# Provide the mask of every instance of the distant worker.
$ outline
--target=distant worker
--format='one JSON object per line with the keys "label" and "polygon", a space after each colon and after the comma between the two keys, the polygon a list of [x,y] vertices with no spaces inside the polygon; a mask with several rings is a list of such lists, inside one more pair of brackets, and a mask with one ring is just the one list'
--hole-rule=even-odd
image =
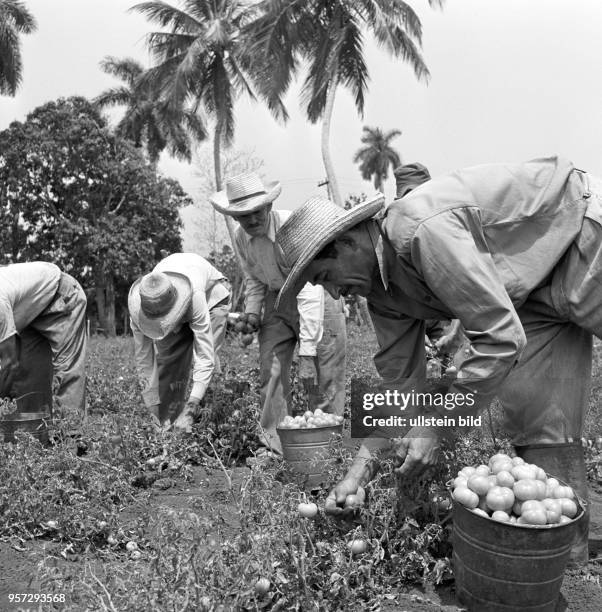
{"label": "distant worker", "polygon": [[[131,325],[134,337],[135,355],[139,379],[143,385],[142,397],[151,414],[164,426],[174,425],[175,430],[189,431],[198,413],[200,405],[214,372],[219,370],[218,351],[223,343],[231,301],[230,285],[225,276],[201,256],[190,253],[175,253],[161,260],[150,273],[137,280],[130,289],[128,303]],[[192,369],[192,385],[189,393],[188,387]]]}
{"label": "distant worker", "polygon": [[57,407],[61,414],[69,412],[83,416],[85,412],[86,313],[87,300],[83,289],[75,279],[52,263],[44,262],[32,262],[7,265],[0,268],[0,396],[16,398],[31,393],[39,393],[40,411],[44,405],[50,410],[52,405],[54,379]]}

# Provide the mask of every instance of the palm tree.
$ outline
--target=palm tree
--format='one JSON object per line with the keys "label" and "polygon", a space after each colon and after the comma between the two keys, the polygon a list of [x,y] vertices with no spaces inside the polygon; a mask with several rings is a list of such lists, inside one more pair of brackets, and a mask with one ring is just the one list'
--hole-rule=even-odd
{"label": "palm tree", "polygon": [[101,63],[101,70],[122,80],[124,85],[107,90],[95,98],[94,103],[101,108],[119,105],[127,106],[125,114],[116,128],[116,133],[132,141],[137,148],[145,145],[150,161],[156,164],[162,151],[167,148],[173,156],[190,161],[192,152],[192,141],[200,141],[206,138],[206,131],[198,114],[189,110],[173,108],[158,96],[150,81],[143,78],[145,73],[143,66],[134,59],[117,59],[113,57],[106,57]]}
{"label": "palm tree", "polygon": [[[279,95],[272,93],[268,99],[265,90],[268,68],[261,64],[251,53],[250,27],[257,15],[257,4],[246,0],[182,0],[182,9],[176,8],[162,1],[150,1],[139,4],[130,9],[144,14],[152,22],[170,31],[150,33],[148,37],[148,45],[157,64],[148,71],[148,77],[158,86],[162,96],[175,109],[191,103],[193,110],[202,107],[215,121],[213,149],[215,181],[218,190],[222,188],[220,153],[222,145],[229,146],[232,142],[235,128],[234,103],[241,94],[246,93],[253,99],[258,95],[267,101],[271,111],[278,118],[288,118]],[[226,217],[228,230],[233,240],[234,226],[231,218]]]}
{"label": "palm tree", "polygon": [[35,31],[37,27],[35,19],[22,2],[18,0],[0,0],[0,94],[14,96],[22,80],[22,69],[21,46],[19,38],[19,34],[29,34]]}
{"label": "palm tree", "polygon": [[[336,203],[343,206],[331,159],[329,145],[330,126],[336,90],[339,84],[349,88],[354,96],[358,114],[363,115],[365,93],[369,76],[363,49],[365,33],[371,33],[378,44],[392,55],[410,64],[418,79],[428,79],[429,73],[419,50],[422,37],[422,29],[420,19],[409,5],[401,0],[266,0],[261,4],[264,14],[255,25],[257,52],[266,56],[273,68],[267,84],[271,95],[281,97],[287,89],[302,60],[308,64],[308,72],[303,84],[301,97],[308,118],[313,124],[322,118],[322,154],[331,192]],[[431,6],[442,6],[444,0],[428,0]]]}
{"label": "palm tree", "polygon": [[390,130],[385,133],[379,128],[372,128],[364,125],[361,141],[365,146],[361,147],[354,156],[353,163],[360,163],[360,168],[361,175],[364,180],[371,180],[374,176],[374,186],[376,190],[383,191],[383,183],[387,179],[389,167],[394,168],[400,165],[401,161],[399,154],[390,145],[391,140],[401,135],[401,131],[396,129]]}

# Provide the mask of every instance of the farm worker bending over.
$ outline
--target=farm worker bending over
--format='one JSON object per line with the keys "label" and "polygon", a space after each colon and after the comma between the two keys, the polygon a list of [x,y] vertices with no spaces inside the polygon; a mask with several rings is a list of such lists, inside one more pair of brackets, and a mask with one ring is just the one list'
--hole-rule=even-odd
{"label": "farm worker bending over", "polygon": [[300,292],[295,302],[282,312],[275,312],[274,303],[287,274],[275,243],[275,234],[291,212],[272,209],[272,204],[281,192],[280,182],[265,183],[256,173],[246,173],[228,179],[225,190],[212,195],[211,202],[217,211],[233,217],[241,224],[236,233],[236,247],[242,258],[245,277],[245,309],[251,323],[259,330],[261,426],[263,430],[260,438],[265,447],[261,449],[259,455],[267,453],[269,449],[281,454],[281,446],[275,427],[288,414],[292,414],[290,372],[295,345],[299,345],[299,378],[318,385],[325,402],[319,407],[339,415],[343,415],[345,395],[345,361],[346,331],[343,301],[326,296],[321,287],[306,286]]}
{"label": "farm worker bending over", "polygon": [[[220,368],[217,352],[223,343],[231,300],[230,285],[226,278],[203,257],[189,253],[176,253],[160,261],[151,272],[134,282],[129,293],[128,306],[134,339],[135,355],[139,378],[143,385],[142,395],[145,404],[162,425],[173,423],[176,429],[189,431],[214,372]],[[192,385],[189,395],[187,390],[192,367]]]}
{"label": "farm worker bending over", "polygon": [[85,409],[86,309],[87,302],[85,294],[79,283],[52,263],[42,262],[14,264],[0,267],[0,394],[4,397],[17,397],[34,392],[42,394],[42,404],[51,409],[54,377],[57,406],[61,411],[72,410],[84,415]]}
{"label": "farm worker bending over", "polygon": [[[584,499],[588,491],[583,453],[579,443],[588,398],[591,373],[592,335],[602,336],[602,182],[560,157],[547,157],[523,163],[479,165],[434,178],[391,203],[382,213],[383,198],[370,200],[347,212],[324,200],[313,198],[296,210],[280,230],[277,238],[291,271],[281,291],[282,297],[306,282],[323,285],[334,297],[356,293],[367,297],[380,347],[374,362],[385,383],[423,381],[425,368],[424,332],[426,319],[459,319],[469,342],[468,354],[448,392],[466,398],[470,393],[474,403],[442,410],[448,418],[473,415],[497,394],[504,408],[505,424],[519,455],[571,484]],[[394,448],[401,475],[413,476],[436,461],[439,440],[445,429],[413,427]],[[369,449],[386,448],[391,432],[376,432],[363,444],[346,477],[329,494],[326,510],[337,515],[345,496],[374,476]],[[576,561],[587,560],[587,526],[572,552]]]}

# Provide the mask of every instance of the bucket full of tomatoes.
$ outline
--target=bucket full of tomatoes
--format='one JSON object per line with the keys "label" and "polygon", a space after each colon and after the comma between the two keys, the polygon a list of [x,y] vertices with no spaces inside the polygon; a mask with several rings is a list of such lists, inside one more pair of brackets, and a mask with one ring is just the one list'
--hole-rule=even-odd
{"label": "bucket full of tomatoes", "polygon": [[584,515],[584,508],[571,487],[546,474],[543,469],[520,458],[498,453],[485,464],[463,468],[452,482],[453,514],[453,563],[457,595],[461,603],[471,610],[495,612],[510,611],[551,612],[555,610],[567,563],[578,526]]}
{"label": "bucket full of tomatoes", "polygon": [[318,488],[326,479],[332,444],[341,439],[343,424],[343,417],[324,412],[318,408],[314,411],[307,411],[303,414],[295,417],[288,416],[277,426],[277,432],[281,442],[284,459],[293,471],[302,476],[308,489]]}

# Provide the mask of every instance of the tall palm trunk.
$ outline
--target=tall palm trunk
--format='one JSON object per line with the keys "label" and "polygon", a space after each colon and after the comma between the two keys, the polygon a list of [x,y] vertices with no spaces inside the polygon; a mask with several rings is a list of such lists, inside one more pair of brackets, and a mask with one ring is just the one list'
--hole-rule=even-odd
{"label": "tall palm trunk", "polygon": [[[222,187],[221,156],[220,157],[221,147],[221,135],[224,124],[224,120],[220,118],[217,119],[213,146],[214,162],[214,167],[216,190],[220,191]],[[223,214],[233,250],[237,258],[239,264],[242,269],[242,259],[235,242],[235,225],[233,219],[228,215],[224,215]]]}
{"label": "tall palm trunk", "polygon": [[[222,189],[221,150],[221,136],[224,124],[224,120],[218,117],[216,124],[213,147],[214,163],[214,169],[216,189],[218,192]],[[235,229],[234,222],[231,217],[223,214],[233,249],[236,253],[235,240]]]}
{"label": "tall palm trunk", "polygon": [[332,199],[338,206],[343,207],[343,203],[337,181],[330,153],[329,141],[331,121],[333,110],[335,96],[338,83],[338,75],[335,73],[328,88],[322,126],[321,141],[321,145],[323,161],[328,181],[330,194]]}

